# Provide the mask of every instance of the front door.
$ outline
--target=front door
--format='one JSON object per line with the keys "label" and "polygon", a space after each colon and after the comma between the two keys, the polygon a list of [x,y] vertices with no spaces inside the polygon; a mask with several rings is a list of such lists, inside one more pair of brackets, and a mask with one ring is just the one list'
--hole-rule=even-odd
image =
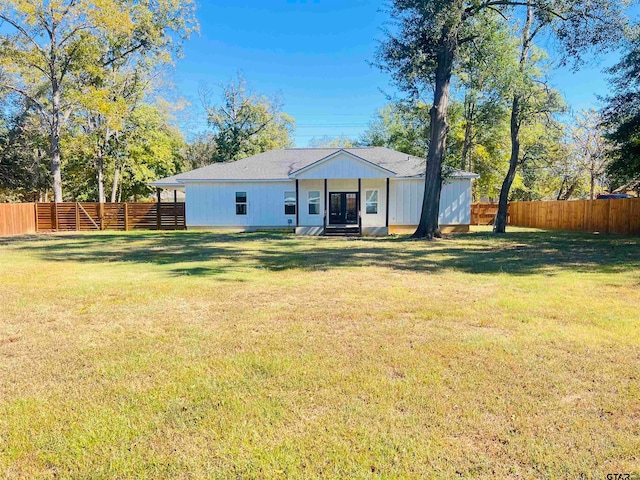
{"label": "front door", "polygon": [[335,225],[358,224],[358,206],[357,193],[341,192],[336,193],[332,192],[330,195],[330,208],[329,223]]}

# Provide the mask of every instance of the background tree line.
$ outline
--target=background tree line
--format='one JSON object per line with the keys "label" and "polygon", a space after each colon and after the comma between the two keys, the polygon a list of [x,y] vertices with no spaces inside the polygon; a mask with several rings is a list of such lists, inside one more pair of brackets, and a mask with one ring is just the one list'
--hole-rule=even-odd
{"label": "background tree line", "polygon": [[[548,1],[395,0],[390,3],[390,25],[376,58],[377,66],[389,72],[403,96],[374,114],[368,129],[360,138],[326,137],[311,140],[313,147],[384,146],[428,159],[427,188],[419,236],[436,237],[439,191],[451,167],[481,174],[474,186],[475,199],[500,200],[501,210],[495,229],[504,232],[507,200],[593,198],[599,191],[638,188],[640,108],[638,81],[640,42],[621,1],[607,0],[595,4],[578,0]],[[292,147],[296,121],[286,113],[280,98],[266,96],[251,88],[241,75],[217,89],[203,87],[200,94],[210,128],[185,140],[173,116],[176,106],[162,99],[159,90],[163,73],[180,54],[180,45],[198,28],[193,0],[101,0],[9,0],[0,7],[0,33],[0,200],[111,200],[139,199],[150,195],[149,181],[219,161],[232,161],[271,149]],[[560,94],[548,84],[555,64],[569,63],[579,69],[583,58],[595,48],[605,51],[624,47],[624,59],[610,71],[612,89],[602,111],[569,112]],[[538,44],[543,39],[554,38],[562,60],[551,59]]]}

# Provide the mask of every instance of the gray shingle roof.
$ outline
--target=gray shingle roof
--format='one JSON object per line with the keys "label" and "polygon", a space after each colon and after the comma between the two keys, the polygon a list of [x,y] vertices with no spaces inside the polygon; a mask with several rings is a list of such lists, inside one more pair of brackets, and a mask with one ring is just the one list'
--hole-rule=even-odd
{"label": "gray shingle roof", "polygon": [[[424,176],[426,160],[422,158],[408,155],[385,147],[361,147],[359,148],[298,148],[273,150],[232,162],[222,163],[216,163],[197,169],[153,182],[151,185],[160,187],[177,185],[185,181],[210,180],[267,180],[288,179],[292,173],[335,153],[343,150],[388,170],[400,177]],[[457,170],[452,176],[475,178],[477,175]]]}

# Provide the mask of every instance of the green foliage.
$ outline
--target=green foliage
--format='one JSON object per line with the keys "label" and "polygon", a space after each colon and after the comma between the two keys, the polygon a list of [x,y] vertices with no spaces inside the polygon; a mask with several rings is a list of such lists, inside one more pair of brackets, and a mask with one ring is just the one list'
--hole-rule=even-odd
{"label": "green foliage", "polygon": [[215,144],[214,161],[219,162],[233,161],[270,150],[292,146],[293,142],[291,137],[296,123],[293,118],[281,110],[281,104],[277,98],[271,99],[248,88],[245,79],[240,75],[223,88],[221,102],[216,105],[211,105],[211,91],[205,90],[201,91],[201,96],[208,115],[208,122],[213,131]]}
{"label": "green foliage", "polygon": [[315,138],[317,137],[312,138],[309,142],[309,147],[316,148],[345,148],[356,147],[360,144],[358,141],[345,136],[339,136],[335,137],[329,136],[324,136]]}
{"label": "green foliage", "polygon": [[0,201],[30,201],[39,200],[43,194],[50,186],[50,181],[46,162],[47,152],[47,141],[41,134],[40,117],[26,105],[24,101],[18,98],[11,101],[12,105],[1,105],[2,109],[0,115]]}
{"label": "green foliage", "polygon": [[[118,138],[114,141],[112,155],[118,161],[109,163],[105,166],[106,182],[113,190],[113,181],[117,179],[116,189],[118,198],[126,200],[143,198],[153,193],[148,183],[157,179],[173,175],[183,170],[185,163],[185,143],[179,130],[170,123],[169,113],[163,105],[153,105],[144,104],[135,109],[127,119]],[[87,141],[86,136],[66,138],[66,146],[70,154],[64,168],[66,189],[78,200],[96,201],[98,197],[98,187],[95,169],[86,168],[87,160],[93,153],[91,141]]]}
{"label": "green foliage", "polygon": [[608,173],[615,187],[640,179],[640,33],[636,33],[630,41],[625,54],[621,61],[609,71],[612,75],[611,81],[612,94],[605,99],[606,103],[602,113],[604,125],[608,131],[607,138],[612,142],[612,148],[609,154],[611,161],[608,167]]}
{"label": "green foliage", "polygon": [[109,138],[101,128],[113,131],[123,124],[128,104],[127,99],[119,93],[122,74],[147,70],[156,65],[169,63],[180,51],[181,41],[198,28],[194,15],[195,4],[193,0],[71,0],[8,0],[0,4],[0,17],[5,27],[0,34],[0,68],[7,74],[1,79],[3,89],[20,94],[30,102],[42,118],[43,133],[48,136],[55,200],[62,201],[62,184],[60,172],[62,162],[61,139],[68,135],[68,120],[81,109],[91,125],[84,125],[107,143]]}
{"label": "green foliage", "polygon": [[411,155],[424,157],[428,148],[429,114],[430,106],[422,103],[393,102],[378,111],[360,141],[361,144],[372,146],[383,146]]}

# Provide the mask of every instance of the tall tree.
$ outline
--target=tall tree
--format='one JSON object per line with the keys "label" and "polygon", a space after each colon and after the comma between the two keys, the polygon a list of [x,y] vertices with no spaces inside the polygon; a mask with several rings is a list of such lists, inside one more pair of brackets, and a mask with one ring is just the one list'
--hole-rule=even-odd
{"label": "tall tree", "polygon": [[200,94],[203,105],[207,111],[209,125],[213,130],[215,145],[214,161],[219,162],[233,161],[273,149],[290,147],[293,143],[292,136],[295,124],[294,119],[282,110],[282,106],[278,98],[270,98],[256,92],[249,88],[242,75],[238,74],[237,78],[222,88],[222,98],[220,104],[212,104],[212,91],[205,87],[201,88]]}
{"label": "tall tree", "polygon": [[361,144],[372,146],[383,146],[414,156],[423,157],[428,149],[429,113],[430,107],[420,102],[413,102],[409,103],[397,101],[389,104],[376,112],[372,121],[360,140]]}
{"label": "tall tree", "polygon": [[0,105],[0,201],[38,201],[45,198],[50,185],[46,160],[47,156],[46,145],[46,139],[42,132],[41,120],[37,113],[28,102],[11,94],[6,105]]}
{"label": "tall tree", "polygon": [[602,120],[600,116],[594,109],[583,111],[578,113],[575,118],[574,125],[569,126],[569,134],[571,142],[572,154],[580,171],[588,178],[589,192],[589,198],[594,200],[595,196],[596,187],[601,186],[603,182],[608,164],[609,159],[607,155],[609,147],[604,136],[605,132],[602,124]]}
{"label": "tall tree", "polygon": [[[189,33],[194,27],[193,0],[47,0],[4,0],[0,6],[0,19],[4,24],[0,39],[3,47],[0,51],[0,64],[11,74],[2,86],[22,95],[35,105],[49,131],[49,151],[54,201],[63,201],[61,167],[62,169],[61,137],[78,98],[76,87],[80,75],[106,67],[123,58],[152,48],[163,53],[172,48],[176,38]],[[91,48],[97,45],[110,47],[112,55],[102,56],[102,49]]]}
{"label": "tall tree", "polygon": [[620,33],[621,4],[614,0],[603,0],[595,3],[582,0],[562,0],[551,2],[547,0],[533,0],[526,2],[518,0],[491,0],[480,2],[476,0],[392,0],[391,5],[391,16],[397,30],[388,32],[387,38],[378,51],[378,64],[390,73],[400,87],[415,95],[427,87],[433,90],[430,134],[425,181],[425,191],[420,222],[413,237],[430,238],[441,235],[438,226],[439,204],[442,181],[442,164],[445,156],[448,124],[447,114],[452,76],[461,56],[461,50],[466,48],[479,38],[486,36],[487,26],[495,21],[497,15],[505,16],[510,11],[524,5],[539,21],[540,29],[536,26],[529,34],[534,34],[548,25],[561,46],[566,57],[577,56],[588,46],[614,40]]}
{"label": "tall tree", "polygon": [[607,137],[611,144],[611,149],[608,153],[610,161],[607,167],[607,173],[612,180],[615,187],[637,182],[640,178],[640,34],[636,33],[630,40],[625,53],[621,61],[608,71],[612,76],[610,80],[612,93],[605,99],[605,105],[602,111],[603,126],[607,129]]}
{"label": "tall tree", "polygon": [[536,38],[545,33],[554,35],[560,41],[562,58],[560,62],[565,64],[573,57],[574,67],[580,64],[582,55],[594,46],[599,46],[603,50],[616,48],[624,32],[625,18],[621,10],[623,3],[612,0],[602,0],[596,3],[574,0],[564,0],[547,4],[542,4],[535,2],[526,2],[524,20],[521,25],[521,37],[519,65],[519,78],[515,81],[512,99],[510,128],[511,140],[511,154],[508,171],[502,185],[493,229],[495,233],[505,233],[507,224],[509,194],[518,166],[522,163],[520,133],[522,125],[541,113],[549,114],[560,108],[560,101],[551,92],[542,103],[536,102],[540,95],[531,95],[539,85],[539,75],[535,72],[536,56],[534,52]]}

